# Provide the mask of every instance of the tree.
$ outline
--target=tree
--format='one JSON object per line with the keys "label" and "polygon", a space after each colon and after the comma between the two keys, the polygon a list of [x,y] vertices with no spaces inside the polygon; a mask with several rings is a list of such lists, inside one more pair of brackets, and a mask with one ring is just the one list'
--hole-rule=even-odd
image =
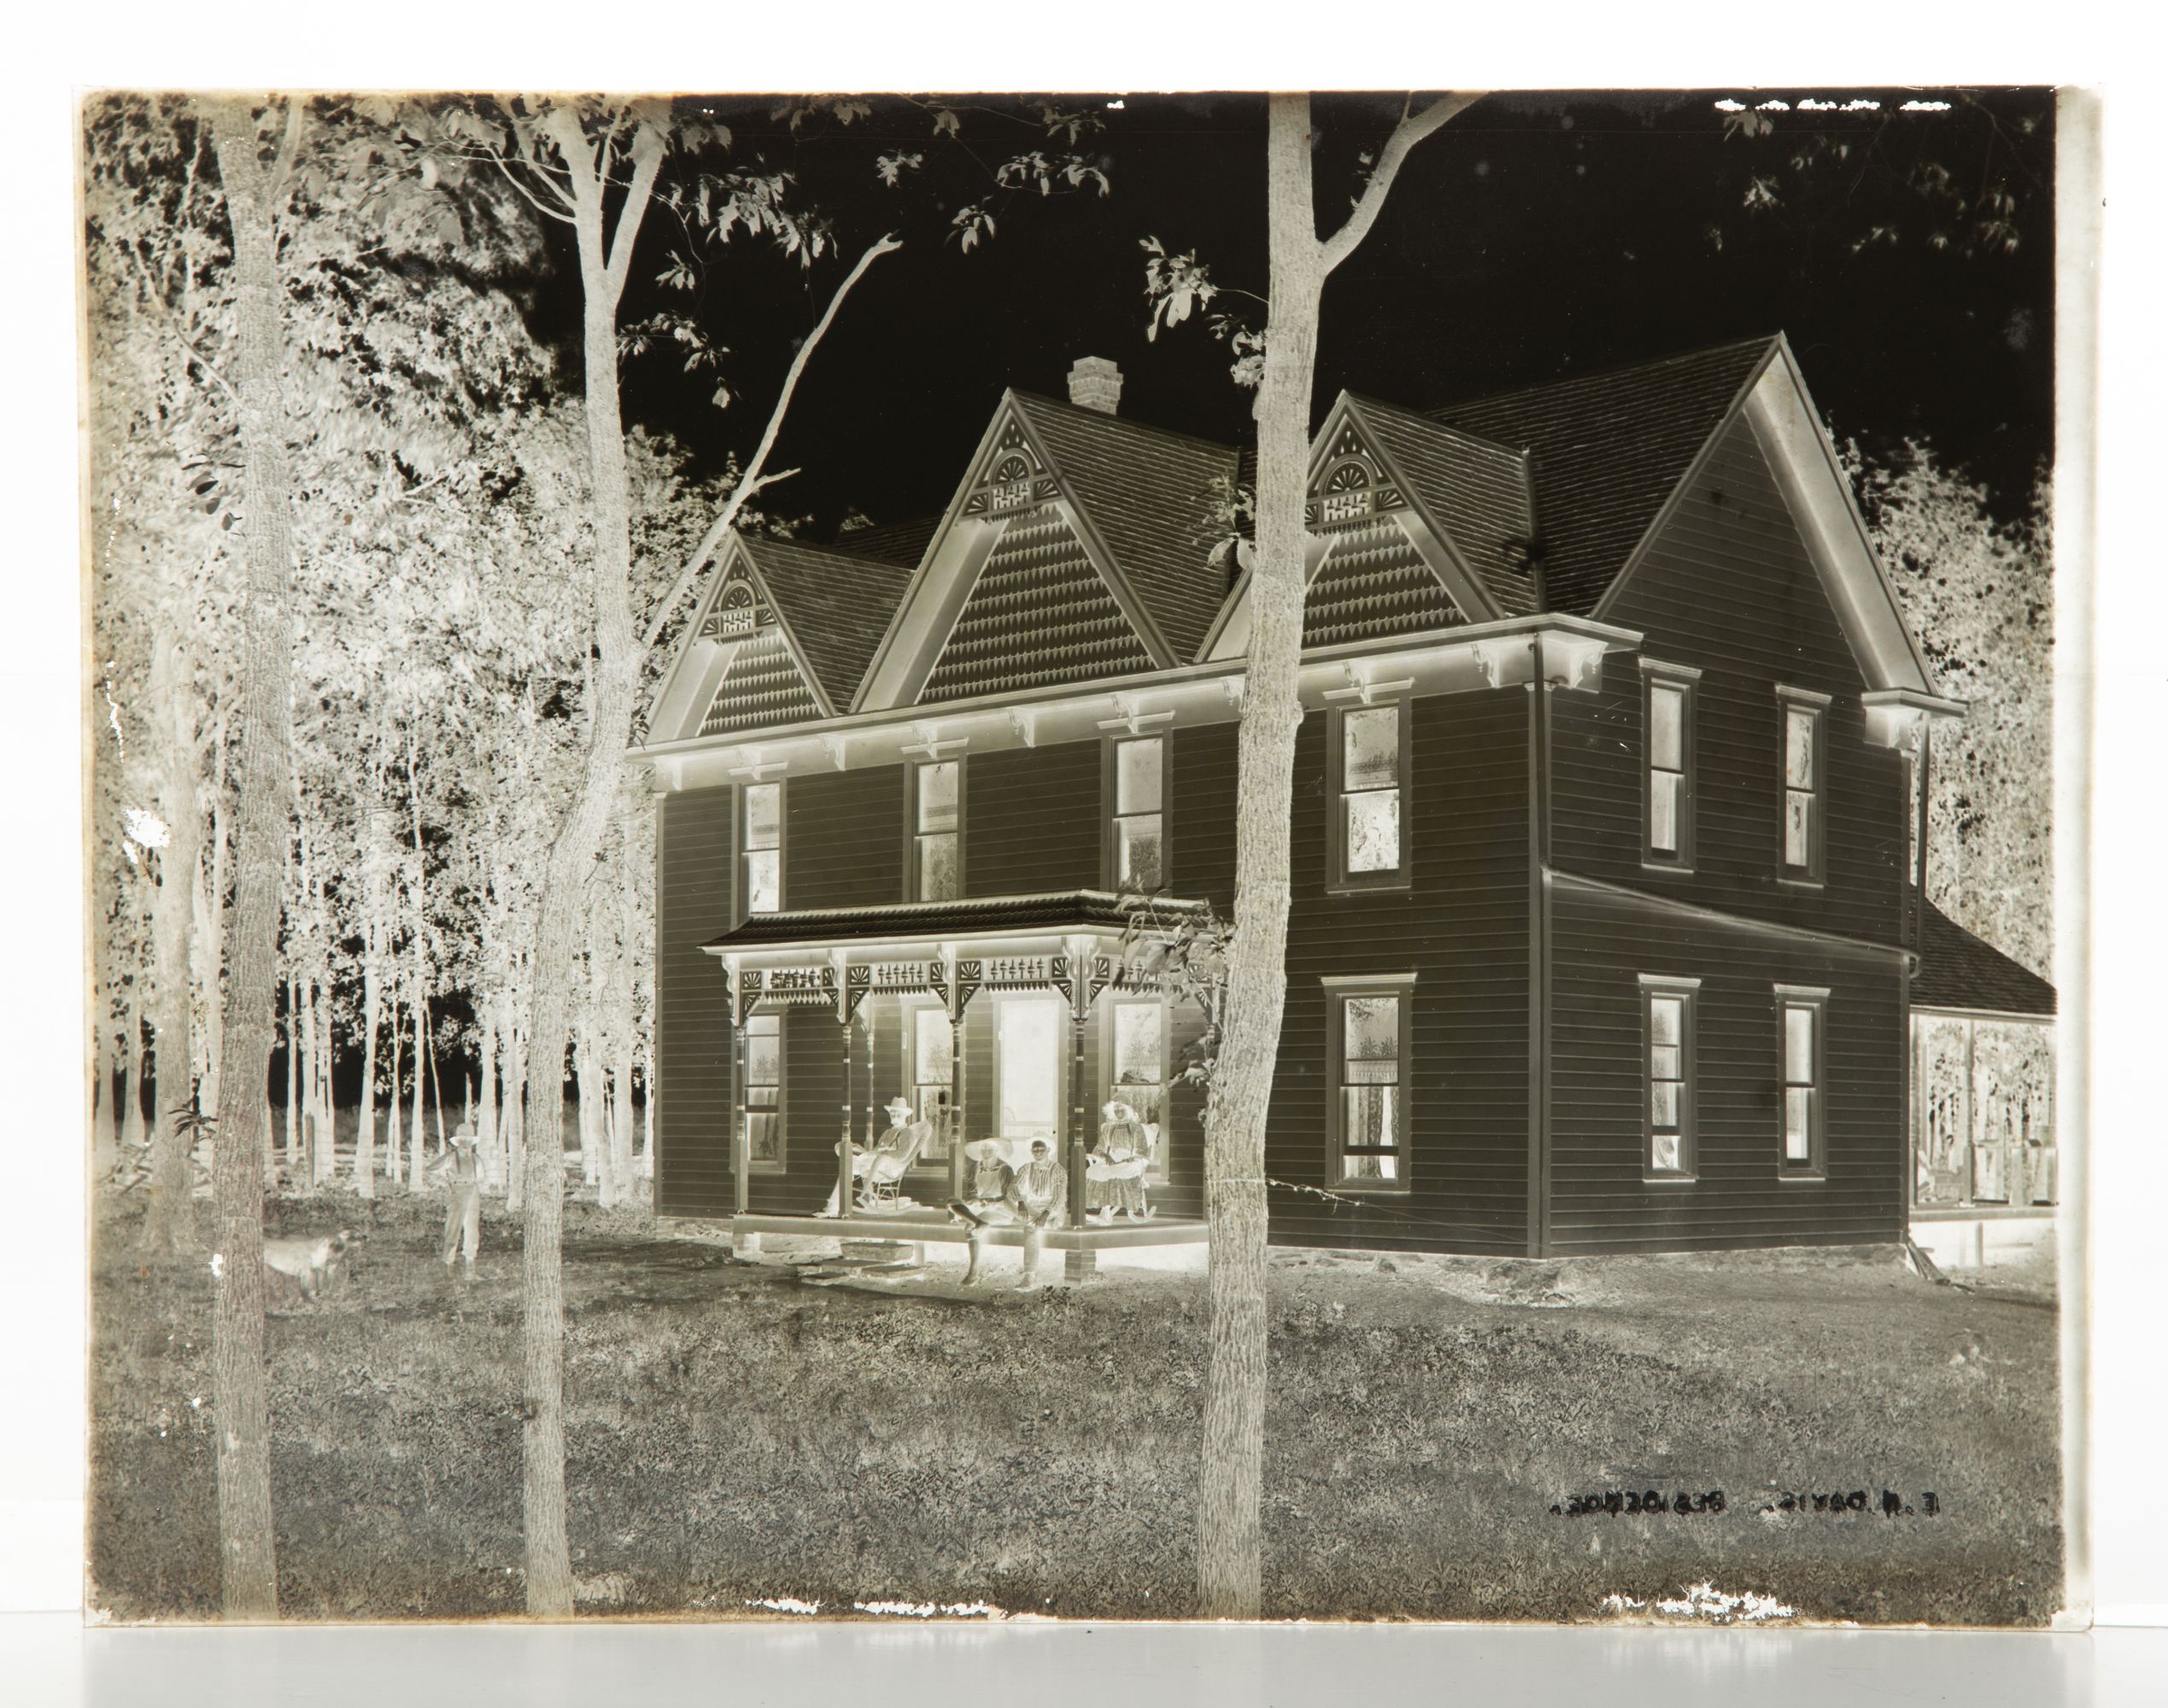
{"label": "tree", "polygon": [[1878,553],[1944,693],[1968,705],[1962,723],[1937,728],[1930,762],[1927,893],[1954,918],[2043,977],[2051,975],[2053,956],[2052,591],[2048,487],[2043,473],[2027,514],[2005,524],[1993,518],[1984,490],[1939,464],[1930,446],[1908,440],[1891,459],[1868,462],[1850,445],[1845,459]]}
{"label": "tree", "polygon": [[243,658],[235,894],[224,1029],[231,1069],[221,1088],[214,1163],[218,1233],[214,1355],[222,1610],[228,1619],[261,1620],[277,1617],[265,1329],[262,1144],[278,968],[279,900],[287,820],[289,689],[293,640],[290,602],[293,577],[292,486],[287,442],[278,225],[290,186],[306,120],[302,101],[289,97],[273,160],[263,161],[255,110],[245,102],[216,104],[208,112],[231,231],[238,433],[243,456],[246,584],[242,607]]}
{"label": "tree", "polygon": [[[1310,97],[1273,96],[1267,114],[1269,318],[1261,336],[1222,316],[1213,329],[1235,348],[1237,382],[1255,384],[1258,447],[1255,554],[1248,584],[1251,626],[1238,744],[1238,828],[1234,926],[1225,953],[1222,1027],[1205,1107],[1210,1334],[1198,1515],[1198,1609],[1204,1617],[1255,1618],[1262,1607],[1262,1471],[1267,1382],[1265,1133],[1284,1006],[1293,758],[1302,710],[1298,694],[1305,585],[1304,520],[1315,353],[1324,282],[1366,237],[1409,151],[1479,97],[1453,94],[1416,108],[1410,97],[1344,224],[1326,237],[1318,233]],[[1177,323],[1217,293],[1196,255],[1169,257],[1148,241],[1147,290],[1157,325]]]}

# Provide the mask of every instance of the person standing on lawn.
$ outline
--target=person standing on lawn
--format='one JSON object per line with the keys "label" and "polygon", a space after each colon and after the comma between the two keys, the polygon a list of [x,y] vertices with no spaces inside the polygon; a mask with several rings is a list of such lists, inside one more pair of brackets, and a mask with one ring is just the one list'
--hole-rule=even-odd
{"label": "person standing on lawn", "polygon": [[479,1243],[482,1189],[475,1129],[471,1120],[462,1120],[451,1138],[451,1149],[429,1166],[429,1174],[448,1178],[448,1202],[441,1258],[448,1272],[463,1244],[465,1275],[472,1278]]}

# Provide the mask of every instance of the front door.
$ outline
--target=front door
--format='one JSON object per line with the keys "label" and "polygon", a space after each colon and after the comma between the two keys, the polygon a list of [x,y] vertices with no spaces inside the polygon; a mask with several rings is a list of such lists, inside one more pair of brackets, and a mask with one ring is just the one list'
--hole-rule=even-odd
{"label": "front door", "polygon": [[1005,996],[998,1003],[999,1135],[1006,1138],[1045,1138],[1059,1153],[1062,1023],[1067,1005],[1059,997]]}

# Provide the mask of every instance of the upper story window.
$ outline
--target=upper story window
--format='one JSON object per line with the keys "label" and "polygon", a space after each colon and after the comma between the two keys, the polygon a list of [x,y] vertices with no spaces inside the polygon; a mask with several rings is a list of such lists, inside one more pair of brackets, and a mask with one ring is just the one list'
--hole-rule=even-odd
{"label": "upper story window", "polygon": [[1332,1084],[1328,1118],[1334,1184],[1344,1188],[1405,1191],[1409,1179],[1409,1081],[1412,977],[1328,985],[1328,1049]]}
{"label": "upper story window", "polygon": [[1647,1091],[1644,1107],[1644,1173],[1648,1179],[1691,1179],[1696,1173],[1694,1109],[1696,980],[1644,975],[1641,980]]}
{"label": "upper story window", "polygon": [[1408,705],[1403,703],[1335,709],[1330,734],[1330,787],[1334,805],[1330,880],[1332,887],[1344,889],[1405,886],[1411,873],[1404,820],[1409,781]]}
{"label": "upper story window", "polygon": [[1825,1173],[1824,1116],[1825,1042],[1828,1001],[1827,990],[1777,986],[1782,1100],[1780,1173],[1795,1178],[1820,1179]]}
{"label": "upper story window", "polygon": [[779,911],[782,894],[782,782],[749,783],[741,790],[741,892],[743,911],[749,915]]}
{"label": "upper story window", "polygon": [[1818,882],[1823,875],[1825,794],[1825,717],[1829,698],[1799,689],[1778,688],[1783,725],[1780,875],[1794,881]]}
{"label": "upper story window", "polygon": [[960,839],[962,761],[952,759],[917,763],[912,769],[911,824],[914,831],[911,857],[912,899],[923,901],[953,900],[962,893]]}
{"label": "upper story window", "polygon": [[1119,890],[1155,891],[1166,884],[1165,793],[1166,740],[1162,735],[1115,739],[1110,743],[1110,802],[1109,842],[1111,887]]}
{"label": "upper story window", "polygon": [[1694,852],[1695,694],[1698,672],[1644,661],[1645,753],[1644,860],[1650,865],[1685,870],[1692,866]]}

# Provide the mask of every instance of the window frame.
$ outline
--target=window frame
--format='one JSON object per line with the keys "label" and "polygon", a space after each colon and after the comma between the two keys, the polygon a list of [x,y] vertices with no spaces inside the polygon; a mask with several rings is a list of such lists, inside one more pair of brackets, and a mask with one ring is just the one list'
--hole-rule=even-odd
{"label": "window frame", "polygon": [[[1642,658],[1641,661],[1641,750],[1642,866],[1649,872],[1690,874],[1695,869],[1697,775],[1696,756],[1699,686],[1702,673],[1699,669]],[[1655,765],[1653,746],[1655,693],[1661,687],[1679,692],[1682,701],[1679,800],[1673,851],[1657,849],[1653,840]]]}
{"label": "window frame", "polygon": [[[783,1175],[788,1173],[788,1131],[785,1111],[788,1079],[786,1056],[788,1044],[787,1011],[779,1010],[768,1015],[749,1015],[741,1027],[741,1042],[740,1055],[743,1076],[738,1087],[737,1101],[745,1121],[745,1157],[747,1174]],[[776,1105],[773,1113],[776,1125],[776,1155],[770,1160],[755,1156],[750,1126],[756,1112],[751,1103],[752,1025],[758,1021],[773,1021],[776,1028]]]}
{"label": "window frame", "polygon": [[[1414,1090],[1413,1009],[1417,974],[1412,972],[1321,979],[1326,999],[1327,1177],[1333,1190],[1386,1198],[1412,1196]],[[1388,1182],[1347,1174],[1345,1128],[1345,1005],[1351,999],[1392,997],[1398,1000],[1398,1087],[1401,1091],[1400,1135],[1395,1151],[1397,1178]]]}
{"label": "window frame", "polygon": [[[1380,695],[1368,701],[1330,705],[1327,732],[1327,894],[1358,894],[1382,891],[1410,890],[1413,874],[1411,763],[1413,735],[1413,699],[1403,694]],[[1378,872],[1351,873],[1347,869],[1349,791],[1345,788],[1345,720],[1349,714],[1392,709],[1397,714],[1399,732],[1396,787],[1398,798],[1399,860],[1396,868]]]}
{"label": "window frame", "polygon": [[1099,1109],[1118,1095],[1115,1077],[1118,1038],[1117,1010],[1123,1006],[1156,1006],[1159,1017],[1158,1039],[1160,1111],[1158,1153],[1145,1176],[1147,1184],[1164,1186],[1172,1177],[1172,1084],[1170,1004],[1163,995],[1150,996],[1111,991],[1104,1012],[1102,1045],[1099,1058]]}
{"label": "window frame", "polygon": [[[904,994],[899,1001],[901,1073],[899,1081],[912,1104],[914,1119],[927,1119],[927,1111],[921,1100],[922,1085],[917,1079],[917,1023],[922,1014],[935,1013],[949,1021],[952,1064],[961,1046],[961,1029],[949,1015],[946,1002],[940,997],[913,992]],[[950,1174],[960,1151],[960,1132],[951,1136],[958,1141],[951,1146],[951,1154],[932,1158],[923,1153],[912,1164],[910,1173],[914,1175],[946,1176]],[[952,1071],[951,1080],[939,1087],[945,1098],[953,1098],[956,1089]],[[945,1102],[944,1112],[953,1114],[952,1108]]]}
{"label": "window frame", "polygon": [[[1644,1184],[1691,1184],[1698,1180],[1698,1144],[1697,1098],[1699,978],[1686,975],[1642,974],[1638,980],[1640,1018],[1640,1168]],[[1679,1167],[1673,1169],[1657,1168],[1653,1157],[1657,1129],[1654,1119],[1654,1002],[1660,997],[1681,1001],[1679,1123]]]}
{"label": "window frame", "polygon": [[[1775,690],[1778,704],[1777,757],[1778,781],[1776,871],[1778,883],[1805,888],[1821,888],[1825,880],[1825,828],[1828,808],[1828,712],[1832,702],[1831,695],[1779,683]],[[1812,717],[1814,775],[1810,789],[1793,790],[1789,782],[1790,727],[1794,711]],[[1795,867],[1786,860],[1785,839],[1790,796],[1806,793],[1810,799],[1806,865]]]}
{"label": "window frame", "polygon": [[[1776,1144],[1778,1179],[1784,1181],[1821,1182],[1828,1179],[1826,1147],[1827,1043],[1831,991],[1826,987],[1777,984],[1772,988],[1775,1018]],[[1786,1095],[1795,1083],[1790,1079],[1787,1015],[1795,1008],[1805,1008],[1814,1015],[1808,1122],[1808,1156],[1803,1161],[1790,1160],[1785,1150]]]}
{"label": "window frame", "polygon": [[955,841],[955,897],[933,899],[963,899],[966,894],[965,847],[964,833],[969,768],[966,754],[959,752],[939,758],[907,760],[904,793],[904,902],[915,903],[930,899],[923,893],[920,837],[945,834],[919,830],[920,778],[923,768],[935,764],[956,765],[957,794]]}
{"label": "window frame", "polygon": [[1119,810],[1120,750],[1122,746],[1138,741],[1157,741],[1161,750],[1160,804],[1156,815],[1160,819],[1160,882],[1155,893],[1171,893],[1172,876],[1171,859],[1173,730],[1163,728],[1131,734],[1125,730],[1109,731],[1102,738],[1101,874],[1103,888],[1117,893],[1121,892],[1119,823],[1124,819],[1153,816],[1141,813],[1123,814]]}
{"label": "window frame", "polygon": [[788,864],[788,776],[781,775],[736,786],[733,794],[733,873],[732,898],[736,921],[741,924],[753,915],[748,856],[759,851],[747,846],[749,793],[753,787],[771,787],[776,788],[777,816],[776,839],[774,850],[776,858],[776,904],[774,912],[780,913],[787,908],[786,882]]}

